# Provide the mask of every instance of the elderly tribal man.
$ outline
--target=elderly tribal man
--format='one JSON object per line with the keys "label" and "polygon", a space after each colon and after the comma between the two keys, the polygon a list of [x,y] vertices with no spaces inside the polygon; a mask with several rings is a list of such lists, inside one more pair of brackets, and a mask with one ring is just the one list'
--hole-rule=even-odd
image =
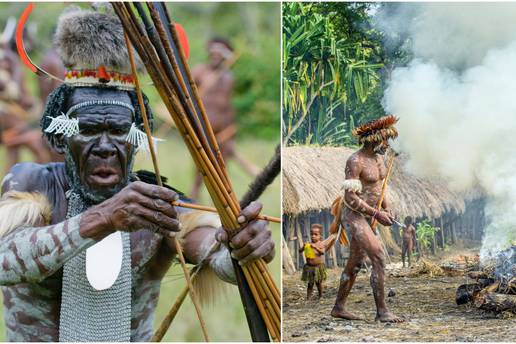
{"label": "elderly tribal man", "polygon": [[[170,205],[174,201],[184,197],[172,188],[161,187],[141,181],[156,178],[147,174],[132,173],[135,151],[146,148],[141,114],[134,88],[121,24],[113,14],[73,8],[63,13],[59,20],[55,38],[57,49],[67,70],[65,82],[50,95],[41,122],[44,134],[53,148],[65,156],[65,162],[42,165],[27,163],[16,164],[3,180],[0,207],[0,280],[4,299],[7,340],[15,341],[149,341],[152,334],[153,317],[159,294],[161,281],[177,253],[170,241],[171,232],[181,241],[185,258],[193,265],[203,261],[206,266],[196,279],[201,288],[212,292],[215,284],[222,281],[234,283],[235,277],[229,252],[225,245],[217,245],[218,240],[227,243],[218,216],[206,213],[189,211]],[[229,243],[233,248],[231,255],[243,265],[260,257],[270,262],[274,255],[274,245],[266,222],[257,220],[262,205],[256,202],[243,209],[239,219],[243,229]],[[150,117],[151,113],[146,99],[146,110]]]}
{"label": "elderly tribal man", "polygon": [[382,322],[399,322],[403,320],[389,311],[385,302],[384,287],[385,277],[383,248],[380,239],[371,227],[371,223],[374,218],[383,225],[390,226],[394,218],[390,212],[388,201],[384,197],[380,210],[376,209],[381,196],[382,182],[386,176],[387,172],[383,156],[389,146],[388,140],[397,137],[397,132],[393,125],[398,121],[394,116],[386,116],[364,124],[353,131],[354,135],[358,137],[362,147],[347,159],[345,172],[346,178],[343,187],[345,193],[342,198],[343,208],[341,215],[341,222],[349,227],[352,236],[350,246],[350,254],[345,268],[342,274],[336,302],[331,313],[333,317],[351,320],[359,320],[360,318],[346,310],[345,305],[353,284],[366,256],[371,260],[372,266],[370,281],[377,310],[376,319]]}

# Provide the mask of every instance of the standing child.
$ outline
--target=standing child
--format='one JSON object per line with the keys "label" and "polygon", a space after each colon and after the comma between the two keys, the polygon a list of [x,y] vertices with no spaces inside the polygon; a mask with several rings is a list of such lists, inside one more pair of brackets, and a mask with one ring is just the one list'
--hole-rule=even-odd
{"label": "standing child", "polygon": [[413,221],[411,216],[407,216],[404,221],[405,227],[403,227],[403,238],[402,253],[402,257],[403,267],[405,267],[405,256],[409,257],[408,258],[408,266],[411,267],[411,258],[415,244],[416,237],[416,233],[415,229],[413,225]]}
{"label": "standing child", "polygon": [[324,262],[324,254],[327,248],[331,245],[321,240],[323,226],[319,224],[312,224],[310,231],[310,235],[311,243],[306,243],[299,251],[304,253],[306,259],[306,263],[303,268],[302,276],[301,280],[307,282],[307,301],[311,298],[313,292],[314,284],[317,286],[318,292],[318,297],[321,298],[323,290],[323,282],[326,280],[327,276],[326,268]]}

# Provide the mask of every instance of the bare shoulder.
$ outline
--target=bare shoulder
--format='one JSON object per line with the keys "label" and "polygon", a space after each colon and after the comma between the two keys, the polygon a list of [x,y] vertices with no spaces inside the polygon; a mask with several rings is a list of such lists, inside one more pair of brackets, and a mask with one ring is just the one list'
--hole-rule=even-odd
{"label": "bare shoulder", "polygon": [[361,165],[361,158],[359,153],[358,151],[354,153],[347,159],[346,164],[346,172],[356,172],[360,171]]}
{"label": "bare shoulder", "polygon": [[198,76],[202,74],[206,71],[207,65],[203,64],[198,64],[192,68],[192,73],[194,76]]}
{"label": "bare shoulder", "polygon": [[222,76],[221,78],[223,82],[233,82],[234,79],[233,74],[230,69],[227,69],[222,72]]}

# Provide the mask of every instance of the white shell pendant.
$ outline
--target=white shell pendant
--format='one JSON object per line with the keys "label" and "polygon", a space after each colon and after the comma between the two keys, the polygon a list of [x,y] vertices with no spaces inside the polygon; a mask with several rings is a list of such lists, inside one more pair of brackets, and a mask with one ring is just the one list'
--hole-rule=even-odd
{"label": "white shell pendant", "polygon": [[99,242],[87,249],[86,254],[86,275],[89,282],[92,287],[97,290],[104,290],[110,288],[115,282],[121,270],[123,255],[123,245],[122,236],[120,231],[116,231]]}

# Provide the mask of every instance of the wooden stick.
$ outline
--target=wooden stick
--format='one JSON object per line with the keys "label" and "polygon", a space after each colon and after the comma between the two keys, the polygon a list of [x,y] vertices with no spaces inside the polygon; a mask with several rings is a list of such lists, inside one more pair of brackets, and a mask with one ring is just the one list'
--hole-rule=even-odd
{"label": "wooden stick", "polygon": [[[395,154],[393,153],[389,161],[388,168],[386,176],[383,181],[381,193],[379,201],[378,201],[376,209],[380,212],[382,204],[385,196],[388,180],[392,171],[393,164],[394,162]],[[375,219],[374,217],[371,223],[371,228],[372,228],[374,232],[377,224],[377,222],[376,217]]]}
{"label": "wooden stick", "polygon": [[[204,211],[216,213],[218,213],[218,211],[216,208],[212,207],[188,203],[177,201],[173,202],[172,201],[172,205],[184,208],[186,208]],[[281,223],[281,219],[277,217],[274,217],[266,215],[259,215],[255,218],[258,219],[268,221],[268,222]]]}
{"label": "wooden stick", "polygon": [[[135,61],[130,42],[126,32],[124,35],[126,41],[133,77],[135,81],[136,91],[140,108],[144,123],[144,126],[146,133],[151,154],[157,182],[159,186],[163,186],[158,165],[151,133],[147,115],[138,79]],[[185,259],[183,255],[182,248],[179,242],[174,235],[171,239],[174,245],[182,267],[189,290],[192,301],[195,307],[200,324],[206,341],[209,341],[209,338],[206,325],[202,316],[199,303],[196,297],[191,279],[187,268]]]}
{"label": "wooden stick", "polygon": [[[192,75],[190,70],[187,67],[185,71],[187,76],[188,82],[193,94],[195,100],[197,104],[202,116],[205,121],[209,122],[206,111],[200,97],[199,91],[195,83]],[[208,126],[207,131],[208,131],[208,135],[214,146],[216,151],[217,159],[223,168],[226,174],[226,177],[229,179],[224,161],[217,141],[213,130],[211,126]],[[165,5],[165,12],[170,22],[169,29],[172,35],[172,38],[177,47],[181,47],[179,37],[176,28],[174,24],[170,18],[167,10]],[[179,49],[179,54],[182,64],[187,66],[186,57],[182,48]],[[232,192],[232,189],[227,191]]]}
{"label": "wooden stick", "polygon": [[[135,44],[159,93],[184,139],[187,146],[191,153],[198,168],[202,172],[205,182],[223,223],[229,234],[240,227],[237,221],[240,209],[227,178],[227,171],[224,167],[224,161],[219,159],[219,152],[214,160],[209,153],[210,149],[208,142],[198,139],[205,133],[199,132],[194,127],[196,120],[197,113],[185,113],[188,107],[184,108],[180,98],[183,90],[176,87],[175,91],[161,62],[166,63],[171,61],[160,61],[154,48],[149,40],[142,31],[131,9],[129,4],[114,3],[113,7],[118,7],[117,11]],[[273,339],[280,340],[280,325],[278,319],[270,318],[269,307],[265,301],[258,294],[256,283],[270,292],[278,288],[266,278],[259,278],[268,275],[253,274],[244,267],[243,272],[262,316]],[[179,49],[180,56],[184,66],[184,71],[188,74],[189,70],[184,60],[181,49]],[[211,129],[209,121],[205,121],[207,133],[212,140]],[[190,84],[194,97],[198,100],[195,84]],[[175,41],[178,41],[174,26],[170,25]],[[197,105],[202,109],[202,101]],[[201,115],[206,115],[201,109]],[[216,146],[216,139],[212,143]],[[176,42],[176,47],[180,46]]]}

